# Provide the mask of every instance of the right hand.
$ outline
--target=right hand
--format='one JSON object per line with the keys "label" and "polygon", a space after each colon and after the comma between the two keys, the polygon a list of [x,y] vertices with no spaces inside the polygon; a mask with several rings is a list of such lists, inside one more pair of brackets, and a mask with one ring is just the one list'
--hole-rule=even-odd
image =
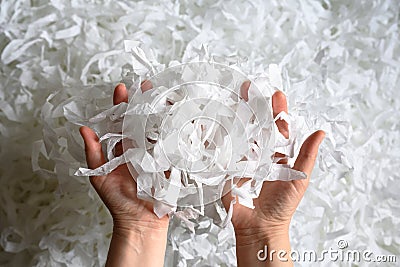
{"label": "right hand", "polygon": [[[319,130],[310,135],[305,141],[302,146],[298,157],[294,165],[293,169],[304,172],[307,176],[307,179],[287,181],[265,181],[258,198],[254,200],[254,209],[248,208],[237,203],[234,206],[232,221],[234,227],[238,245],[242,242],[248,244],[253,242],[255,243],[261,240],[267,239],[275,235],[287,236],[290,222],[292,217],[304,194],[308,186],[311,173],[314,166],[318,151],[319,146],[325,135],[324,131]],[[275,117],[282,111],[288,112],[286,98],[284,94],[278,91],[272,96],[273,116]],[[276,123],[279,131],[285,138],[289,138],[288,126],[286,122],[282,120],[277,120]],[[232,198],[229,194],[223,197],[223,202],[227,210]],[[244,99],[246,100],[249,87],[249,82],[242,91],[245,95]]]}

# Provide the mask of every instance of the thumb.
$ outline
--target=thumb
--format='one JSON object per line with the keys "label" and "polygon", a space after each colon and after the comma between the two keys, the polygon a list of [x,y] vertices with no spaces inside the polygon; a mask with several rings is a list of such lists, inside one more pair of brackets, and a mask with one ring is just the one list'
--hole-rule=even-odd
{"label": "thumb", "polygon": [[325,132],[321,130],[318,130],[312,134],[306,139],[301,148],[297,159],[294,165],[293,169],[306,173],[307,177],[309,177],[314,167],[315,161],[317,157],[318,151],[319,146],[325,136]]}
{"label": "thumb", "polygon": [[[85,151],[87,164],[90,169],[94,169],[102,165],[106,162],[99,139],[95,132],[87,126],[82,126],[79,130],[85,144]],[[101,176],[96,179],[92,176],[90,179],[95,188],[98,181],[100,185],[105,178],[105,177]]]}

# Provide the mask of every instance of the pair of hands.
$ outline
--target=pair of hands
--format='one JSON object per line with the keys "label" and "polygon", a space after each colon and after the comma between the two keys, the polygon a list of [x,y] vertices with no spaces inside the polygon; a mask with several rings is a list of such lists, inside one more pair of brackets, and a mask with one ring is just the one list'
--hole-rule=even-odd
{"label": "pair of hands", "polygon": [[[143,265],[148,259],[147,266],[161,266],[163,262],[169,220],[168,215],[160,219],[153,213],[153,207],[151,203],[137,198],[136,184],[125,163],[106,176],[90,177],[90,181],[98,194],[109,210],[113,218],[114,230],[106,266]],[[306,139],[302,146],[298,157],[293,168],[307,174],[307,179],[301,180],[264,182],[260,195],[254,202],[254,210],[235,203],[232,221],[235,230],[238,262],[239,265],[251,264],[253,266],[262,262],[257,262],[257,251],[267,245],[278,248],[290,250],[288,231],[290,221],[307,188],[318,151],[319,146],[325,135],[323,131],[316,131]],[[104,164],[106,160],[98,137],[89,127],[83,126],[80,131],[84,141],[87,164],[89,168],[94,169]],[[286,97],[282,92],[276,92],[272,98],[273,113],[274,117],[282,111],[288,112]],[[128,102],[128,93],[124,84],[118,84],[114,91],[113,102],[116,105],[122,102]],[[288,139],[289,134],[287,122],[278,119],[276,123],[280,132]],[[246,101],[250,83],[244,83],[241,92],[242,96]],[[116,155],[122,154],[122,148],[120,144],[115,150]],[[229,206],[230,199],[224,198],[223,201],[225,208]],[[142,91],[152,89],[145,83],[142,87]],[[270,262],[272,267],[275,262]]]}

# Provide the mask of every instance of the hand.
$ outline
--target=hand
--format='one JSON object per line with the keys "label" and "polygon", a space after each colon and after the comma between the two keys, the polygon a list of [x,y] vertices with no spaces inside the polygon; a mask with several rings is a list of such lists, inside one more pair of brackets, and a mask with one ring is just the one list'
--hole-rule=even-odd
{"label": "hand", "polygon": [[[120,166],[109,174],[105,176],[94,176],[90,177],[90,181],[98,194],[111,213],[114,225],[114,230],[107,261],[107,266],[136,266],[134,262],[140,263],[138,266],[146,263],[146,255],[143,251],[148,252],[149,260],[147,266],[162,266],[164,257],[169,219],[167,215],[160,219],[154,214],[152,203],[137,198],[137,186],[126,164]],[[80,128],[80,132],[84,140],[87,164],[89,168],[94,169],[106,163],[102,147],[96,134],[88,127],[84,126]],[[128,102],[128,94],[124,84],[118,84],[114,91],[113,102],[116,105],[122,102]],[[118,144],[115,149],[116,156],[122,155],[122,145]],[[136,252],[141,255],[129,255]],[[142,91],[150,89],[142,87]],[[149,247],[146,251],[144,247]]]}
{"label": "hand", "polygon": [[[325,135],[324,131],[319,130],[310,135],[303,144],[293,169],[304,172],[308,178],[303,180],[283,181],[265,181],[258,198],[254,200],[254,210],[238,204],[234,205],[232,220],[237,241],[238,263],[240,263],[241,246],[249,248],[253,245],[261,248],[265,245],[273,246],[278,249],[290,249],[290,245],[288,239],[288,232],[290,221],[308,186],[311,173],[314,166],[318,151],[319,146]],[[281,92],[277,92],[272,96],[273,116],[275,117],[282,111],[288,112],[287,104],[285,95]],[[281,134],[288,138],[289,136],[288,126],[286,122],[282,120],[277,120],[276,123]],[[245,83],[242,92],[243,97],[246,101],[250,83]],[[232,198],[228,196],[223,197],[223,203],[227,209]],[[256,260],[256,253],[249,256]],[[279,163],[287,163],[281,160]],[[283,156],[279,154],[275,156]]]}

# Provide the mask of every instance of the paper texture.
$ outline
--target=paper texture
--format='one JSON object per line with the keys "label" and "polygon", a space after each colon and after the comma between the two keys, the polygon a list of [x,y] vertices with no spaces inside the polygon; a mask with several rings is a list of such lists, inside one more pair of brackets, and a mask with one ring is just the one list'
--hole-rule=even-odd
{"label": "paper texture", "polygon": [[[146,78],[146,83],[151,84],[152,89],[144,92],[138,87],[139,83],[134,83],[130,89],[131,98],[128,104],[122,103],[100,113],[89,119],[93,126],[100,123],[109,125],[99,140],[106,145],[107,163],[93,170],[81,168],[74,174],[81,176],[93,176],[106,175],[123,163],[129,165],[133,179],[137,181],[138,196],[154,202],[154,212],[160,217],[177,214],[192,229],[192,223],[188,220],[197,218],[198,214],[205,215],[224,226],[229,222],[233,206],[224,214],[222,206],[219,212],[205,213],[204,206],[214,202],[219,203],[228,184],[232,197],[238,197],[238,203],[253,209],[253,199],[257,198],[264,181],[306,179],[306,174],[290,169],[295,159],[295,150],[300,147],[297,139],[298,123],[290,116],[282,111],[274,120],[272,116],[271,98],[273,93],[282,87],[281,73],[277,65],[271,64],[266,72],[254,79],[248,93],[248,99],[243,99],[241,87],[249,78],[236,69],[207,58],[207,48],[203,46],[204,58],[209,61],[191,61],[179,64],[175,61],[173,66],[166,68],[151,58],[152,52],[150,48],[142,48],[140,42],[125,41],[125,50],[132,54],[133,80]],[[280,134],[275,123],[276,120],[285,120],[290,126],[290,135],[287,140]],[[114,146],[123,140],[124,153],[118,157],[113,156]],[[240,188],[235,184],[242,178],[251,178]],[[79,113],[79,108],[71,106],[70,113]],[[289,163],[284,165],[277,162],[284,157]],[[281,158],[275,158],[276,151],[282,154]],[[194,53],[192,57],[198,59],[199,54]],[[166,177],[164,172],[170,172],[170,177]]]}

